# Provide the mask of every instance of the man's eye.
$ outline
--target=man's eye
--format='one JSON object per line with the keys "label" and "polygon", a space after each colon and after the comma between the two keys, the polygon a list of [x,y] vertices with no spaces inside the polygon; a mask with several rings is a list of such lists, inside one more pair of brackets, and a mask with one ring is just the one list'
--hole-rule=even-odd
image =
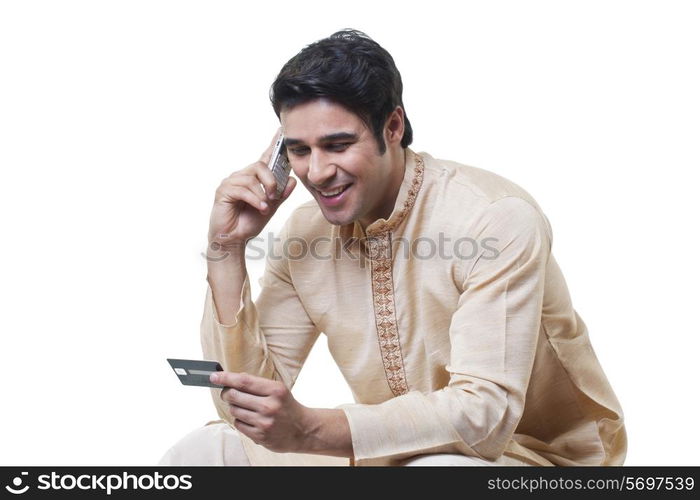
{"label": "man's eye", "polygon": [[346,143],[335,143],[328,145],[328,149],[332,151],[343,151],[348,148],[350,144]]}
{"label": "man's eye", "polygon": [[288,151],[289,152],[296,156],[300,156],[305,154],[308,152],[308,148],[303,147],[300,147],[296,148],[289,148]]}

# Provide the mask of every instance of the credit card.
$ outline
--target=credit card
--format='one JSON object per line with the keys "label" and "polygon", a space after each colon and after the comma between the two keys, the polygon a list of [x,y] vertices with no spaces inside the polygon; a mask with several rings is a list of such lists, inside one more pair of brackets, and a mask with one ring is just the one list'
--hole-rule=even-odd
{"label": "credit card", "polygon": [[175,359],[168,358],[167,360],[183,385],[217,388],[223,388],[224,386],[211,383],[209,377],[211,373],[224,370],[217,361],[201,360]]}

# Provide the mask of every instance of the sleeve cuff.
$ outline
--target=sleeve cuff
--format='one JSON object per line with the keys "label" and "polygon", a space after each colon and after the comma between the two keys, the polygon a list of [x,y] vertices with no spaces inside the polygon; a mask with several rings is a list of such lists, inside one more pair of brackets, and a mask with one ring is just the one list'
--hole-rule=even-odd
{"label": "sleeve cuff", "polygon": [[251,294],[248,274],[246,274],[241,291],[241,296],[239,306],[235,316],[235,321],[230,324],[224,324],[219,321],[219,316],[215,302],[213,298],[213,293],[207,280],[208,287],[207,292],[207,300],[210,305],[212,318],[217,327],[226,329],[238,326],[241,321],[241,317],[246,306],[251,303]]}
{"label": "sleeve cuff", "polygon": [[383,464],[390,465],[400,459],[420,454],[450,450],[471,455],[479,456],[465,444],[451,424],[444,419],[430,402],[420,392],[411,392],[405,395],[394,398],[380,404],[369,405],[359,404],[342,405],[338,407],[345,412],[350,428],[355,462],[360,465]]}

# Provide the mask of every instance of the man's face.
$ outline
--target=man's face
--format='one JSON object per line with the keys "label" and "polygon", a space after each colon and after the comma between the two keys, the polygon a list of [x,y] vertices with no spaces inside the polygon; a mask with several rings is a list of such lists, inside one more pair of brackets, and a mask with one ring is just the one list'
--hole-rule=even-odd
{"label": "man's face", "polygon": [[379,155],[377,142],[371,131],[358,116],[340,105],[323,99],[317,99],[282,111],[280,117],[290,162],[295,174],[313,195],[327,220],[332,224],[343,225],[359,220],[365,227],[378,218],[387,218],[391,213],[395,199],[391,199],[392,186],[396,185],[396,174],[392,172],[388,154]]}

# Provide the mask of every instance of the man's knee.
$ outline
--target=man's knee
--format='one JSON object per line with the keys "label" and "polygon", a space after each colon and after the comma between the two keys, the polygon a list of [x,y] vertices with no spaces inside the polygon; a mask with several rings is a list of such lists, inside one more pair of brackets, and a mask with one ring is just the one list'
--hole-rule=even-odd
{"label": "man's knee", "polygon": [[498,466],[503,464],[476,457],[457,454],[426,454],[412,457],[404,461],[401,465],[406,466]]}
{"label": "man's knee", "polygon": [[224,421],[219,421],[210,423],[187,434],[165,453],[158,463],[160,465],[250,465],[237,431]]}

